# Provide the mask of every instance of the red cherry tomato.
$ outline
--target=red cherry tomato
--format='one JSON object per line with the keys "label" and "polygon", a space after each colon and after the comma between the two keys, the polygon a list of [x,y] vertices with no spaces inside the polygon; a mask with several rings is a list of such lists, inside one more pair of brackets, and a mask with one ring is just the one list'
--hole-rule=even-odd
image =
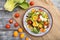
{"label": "red cherry tomato", "polygon": [[40,32],[44,32],[46,31],[42,28],[41,27]]}
{"label": "red cherry tomato", "polygon": [[5,27],[8,29],[10,28],[10,25],[8,24],[7,23]]}
{"label": "red cherry tomato", "polygon": [[31,0],[30,5],[33,6],[34,4],[33,0],[32,2]]}
{"label": "red cherry tomato", "polygon": [[40,14],[37,16],[40,17],[42,15]]}
{"label": "red cherry tomato", "polygon": [[37,21],[40,22],[41,20],[42,19],[38,18]]}
{"label": "red cherry tomato", "polygon": [[20,16],[19,13],[15,13],[14,17],[15,15],[15,18],[18,18]]}
{"label": "red cherry tomato", "polygon": [[44,26],[48,26],[50,24],[48,22],[44,22]]}
{"label": "red cherry tomato", "polygon": [[17,27],[20,25],[17,23],[15,23],[14,26]]}
{"label": "red cherry tomato", "polygon": [[10,18],[9,23],[13,23],[13,20],[11,19]]}
{"label": "red cherry tomato", "polygon": [[28,24],[32,24],[32,21],[30,20],[27,21]]}

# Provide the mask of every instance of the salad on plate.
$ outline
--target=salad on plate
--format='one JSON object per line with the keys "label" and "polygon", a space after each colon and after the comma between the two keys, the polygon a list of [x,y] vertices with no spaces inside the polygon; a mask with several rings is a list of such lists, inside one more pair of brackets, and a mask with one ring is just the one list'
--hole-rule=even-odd
{"label": "salad on plate", "polygon": [[23,23],[24,27],[28,33],[29,33],[34,36],[41,36],[45,34],[51,29],[52,25],[52,17],[49,11],[43,7],[39,6],[35,6],[33,7],[32,7],[26,11],[23,19]]}
{"label": "salad on plate", "polygon": [[33,8],[29,13],[26,19],[27,25],[27,27],[32,31],[30,32],[36,33],[36,34],[41,32],[45,32],[49,25],[49,19],[47,13],[40,9],[37,9],[37,10]]}

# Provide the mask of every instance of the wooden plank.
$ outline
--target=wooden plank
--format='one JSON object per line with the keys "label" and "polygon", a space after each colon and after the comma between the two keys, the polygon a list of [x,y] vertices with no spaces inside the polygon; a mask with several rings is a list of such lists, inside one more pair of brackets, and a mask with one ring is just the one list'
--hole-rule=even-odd
{"label": "wooden plank", "polygon": [[[29,34],[25,31],[27,35],[28,34],[28,35],[28,37],[29,35],[32,40],[60,40],[60,30],[59,32],[60,28],[60,20],[59,22],[60,18],[59,20],[60,14],[59,10],[53,5],[53,3],[49,0],[50,1],[38,0],[31,0],[29,1],[34,1],[35,3],[34,7],[35,6],[41,6],[45,8],[50,11],[51,14],[53,18],[53,24],[52,28],[49,33],[44,36],[40,37],[34,37],[30,35]],[[16,17],[15,19],[13,15],[13,18],[21,25],[19,26],[23,27],[22,22],[23,16],[26,10],[21,10],[17,11],[20,13],[20,18],[16,19]]]}

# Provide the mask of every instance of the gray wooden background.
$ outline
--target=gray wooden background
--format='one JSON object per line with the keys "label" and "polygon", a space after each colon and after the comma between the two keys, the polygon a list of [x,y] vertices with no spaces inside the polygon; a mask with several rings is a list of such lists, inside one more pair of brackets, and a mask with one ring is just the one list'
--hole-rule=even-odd
{"label": "gray wooden background", "polygon": [[[0,30],[0,40],[15,40],[19,40],[19,38],[15,38],[15,39],[11,37],[11,35],[13,31],[8,31],[4,32],[6,31],[1,32]],[[60,0],[51,0],[58,9],[60,10]],[[0,9],[3,8],[4,3],[2,2],[4,1],[5,3],[5,0],[1,0],[0,1]],[[0,11],[0,13],[1,13],[1,12]],[[4,36],[5,35],[7,36]],[[9,38],[9,36],[10,36],[10,37]],[[4,38],[3,39],[3,37],[4,37]],[[9,39],[7,39],[7,38],[8,38]]]}

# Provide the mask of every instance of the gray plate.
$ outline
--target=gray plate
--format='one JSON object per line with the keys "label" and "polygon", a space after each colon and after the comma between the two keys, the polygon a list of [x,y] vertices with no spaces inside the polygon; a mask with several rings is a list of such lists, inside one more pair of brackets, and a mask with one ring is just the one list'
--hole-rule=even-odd
{"label": "gray plate", "polygon": [[[52,17],[49,11],[46,9],[40,6],[36,6],[29,8],[25,13],[23,20],[23,23],[24,27],[28,33],[34,36],[43,36],[44,35],[51,29],[52,25]],[[48,22],[50,22],[49,27],[46,31],[47,32],[36,34],[32,32],[31,31],[27,26],[26,20],[28,13],[33,9],[31,8],[40,9],[41,9],[45,11],[48,15],[50,21]]]}

